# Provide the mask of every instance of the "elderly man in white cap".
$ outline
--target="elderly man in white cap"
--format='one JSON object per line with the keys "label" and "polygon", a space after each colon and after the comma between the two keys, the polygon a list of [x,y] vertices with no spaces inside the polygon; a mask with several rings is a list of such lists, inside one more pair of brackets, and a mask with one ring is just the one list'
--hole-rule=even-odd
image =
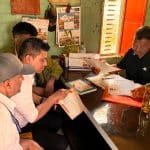
{"label": "elderly man in white cap", "polygon": [[23,79],[24,79],[22,75],[25,74],[30,74],[34,72],[34,69],[29,65],[23,65],[17,57],[9,53],[1,53],[0,56],[0,150],[21,150],[25,149],[32,150],[42,150],[42,148],[35,142],[31,140],[23,139],[20,140],[19,136],[20,128],[18,123],[14,115],[15,103],[9,98],[11,97],[19,92]]}

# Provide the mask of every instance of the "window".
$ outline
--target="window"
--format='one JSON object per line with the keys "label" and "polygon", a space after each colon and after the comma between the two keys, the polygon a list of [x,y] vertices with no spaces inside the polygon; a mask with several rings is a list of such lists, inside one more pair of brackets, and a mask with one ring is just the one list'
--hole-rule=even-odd
{"label": "window", "polygon": [[124,18],[124,14],[125,0],[105,0],[104,2],[104,6],[103,13],[101,34],[100,43],[100,54],[103,55],[118,55],[120,46],[121,34],[123,18]]}

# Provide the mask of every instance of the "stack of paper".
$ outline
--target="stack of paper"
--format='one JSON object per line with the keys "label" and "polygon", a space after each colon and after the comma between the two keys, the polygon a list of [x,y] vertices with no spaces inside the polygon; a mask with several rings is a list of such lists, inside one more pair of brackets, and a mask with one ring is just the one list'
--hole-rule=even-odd
{"label": "stack of paper", "polygon": [[86,59],[91,59],[95,57],[95,53],[70,53],[69,56],[69,70],[78,70],[89,71],[90,70],[90,66],[87,62]]}
{"label": "stack of paper", "polygon": [[108,93],[111,95],[121,95],[132,96],[132,95],[131,91],[136,88],[141,86],[141,84],[135,83],[132,81],[122,77],[119,75],[114,74],[110,75],[106,77],[103,79],[104,81],[105,86],[108,88]]}

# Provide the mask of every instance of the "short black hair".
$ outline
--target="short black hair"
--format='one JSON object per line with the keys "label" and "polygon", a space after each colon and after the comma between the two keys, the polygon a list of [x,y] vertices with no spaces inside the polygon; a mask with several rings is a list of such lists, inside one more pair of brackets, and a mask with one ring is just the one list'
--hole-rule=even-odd
{"label": "short black hair", "polygon": [[50,48],[49,44],[44,42],[44,41],[38,38],[32,37],[33,38],[26,39],[22,44],[19,49],[18,53],[18,57],[22,60],[26,55],[30,55],[34,57],[36,57],[41,51],[42,50],[47,51],[47,53]]}
{"label": "short black hair", "polygon": [[26,22],[20,22],[18,23],[14,26],[12,30],[13,36],[14,38],[15,35],[26,34],[30,34],[32,36],[37,36],[38,33],[36,28],[31,24]]}
{"label": "short black hair", "polygon": [[135,39],[138,40],[145,39],[150,40],[150,27],[148,26],[144,26],[140,27],[137,31],[135,35]]}

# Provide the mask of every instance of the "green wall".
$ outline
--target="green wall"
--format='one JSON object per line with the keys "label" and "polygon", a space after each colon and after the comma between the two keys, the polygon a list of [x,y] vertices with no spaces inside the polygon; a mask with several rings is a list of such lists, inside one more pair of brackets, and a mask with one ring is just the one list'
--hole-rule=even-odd
{"label": "green wall", "polygon": [[[12,28],[17,22],[21,21],[21,19],[22,15],[11,15],[11,13],[10,0],[0,0],[0,51],[4,51],[5,49],[9,49],[11,48],[13,43],[12,42],[12,35],[11,30],[12,32]],[[55,32],[49,32],[48,39],[48,41],[51,47],[50,53],[52,54],[56,54],[56,55],[61,53],[61,51],[55,44]],[[36,17],[44,17],[44,13],[46,8],[47,8],[48,4],[48,0],[40,0],[40,6],[41,14]],[[78,5],[79,7],[80,3],[80,0],[70,0],[71,5],[75,6]]]}
{"label": "green wall", "polygon": [[145,21],[145,25],[146,25],[150,26],[150,0],[148,0],[146,14]]}
{"label": "green wall", "polygon": [[85,47],[86,47],[88,52],[98,52],[99,50],[100,34],[102,14],[103,1],[105,0],[81,0],[82,20],[81,30],[81,38],[84,43],[85,43]]}
{"label": "green wall", "polygon": [[[86,47],[88,52],[98,52],[99,50],[100,32],[101,25],[102,13],[103,4],[104,0],[70,0],[71,5],[74,6],[80,6],[81,3],[81,41],[84,41]],[[12,28],[15,24],[21,20],[22,15],[11,15],[10,0],[0,0],[0,51],[2,51],[11,47],[12,43],[12,36],[11,32]],[[48,40],[51,47],[50,54],[54,55],[54,54],[58,55],[61,53],[61,49],[58,48],[55,44],[55,32],[49,32]],[[38,16],[40,17],[44,17],[44,12],[47,7],[48,3],[48,0],[40,0],[41,12],[42,13]],[[150,0],[148,0],[147,13],[146,11],[145,25],[150,25]]]}

